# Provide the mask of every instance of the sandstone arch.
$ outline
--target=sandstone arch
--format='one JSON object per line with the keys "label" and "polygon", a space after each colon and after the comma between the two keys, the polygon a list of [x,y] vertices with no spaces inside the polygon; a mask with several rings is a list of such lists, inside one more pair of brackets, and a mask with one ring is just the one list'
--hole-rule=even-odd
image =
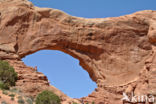
{"label": "sandstone arch", "polygon": [[[98,90],[102,90],[104,92],[112,93],[121,95],[120,90],[123,91],[128,88],[128,89],[132,87],[133,91],[142,92],[141,88],[137,89],[140,83],[145,83],[145,80],[149,80],[146,74],[155,69],[155,45],[156,39],[155,35],[156,33],[155,28],[156,12],[149,10],[139,12],[129,15],[119,17],[100,19],[89,19],[81,18],[70,16],[61,11],[55,9],[43,8],[39,8],[34,6],[26,0],[4,0],[0,2],[0,59],[19,60],[23,57],[27,55],[43,49],[47,49],[58,50],[62,51],[80,60],[80,65],[86,70],[87,70],[91,78],[97,83],[99,87],[97,91],[101,96],[94,99],[102,99],[103,95]],[[145,88],[149,88],[148,86],[150,83],[152,87],[151,90],[154,91],[154,83],[149,81],[146,84]],[[92,94],[96,96],[96,94]]]}
{"label": "sandstone arch", "polygon": [[73,98],[79,98],[87,96],[93,92],[97,86],[95,82],[93,82],[89,76],[88,72],[83,69],[79,64],[79,61],[73,57],[65,53],[60,51],[50,50],[43,50],[36,52],[21,59],[27,66],[32,66],[37,72],[41,72],[46,75],[51,85],[54,86],[70,97]]}

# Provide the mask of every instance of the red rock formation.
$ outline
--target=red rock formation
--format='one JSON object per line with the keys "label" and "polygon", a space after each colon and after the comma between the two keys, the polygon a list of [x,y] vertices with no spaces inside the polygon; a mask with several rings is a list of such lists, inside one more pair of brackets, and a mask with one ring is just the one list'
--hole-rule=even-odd
{"label": "red rock formation", "polygon": [[[156,55],[156,11],[148,10],[142,11],[129,15],[118,17],[99,19],[88,19],[76,17],[71,16],[61,11],[55,9],[45,8],[40,8],[36,7],[31,3],[26,0],[1,0],[0,3],[0,58],[9,60],[18,72],[20,73],[19,69],[22,71],[28,68],[21,62],[21,58],[40,50],[48,49],[53,50],[59,50],[64,52],[80,60],[80,65],[88,72],[92,80],[96,82],[99,87],[90,95],[88,97],[82,98],[85,101],[94,101],[98,104],[121,104],[122,93],[125,92],[129,93],[133,92],[136,94],[152,94],[156,94]],[[17,83],[17,86],[20,86],[26,93],[30,93],[31,89],[29,85],[26,89],[24,85],[31,81],[35,85],[39,86],[43,84],[48,86],[47,79],[41,74],[42,78],[40,80],[38,72],[33,72],[36,74],[32,74],[28,71],[28,75],[22,74],[19,75],[24,79],[20,79]],[[39,89],[33,89],[33,95],[42,90],[43,89],[37,88]],[[20,64],[16,65],[16,62]],[[25,76],[31,76],[28,78]],[[24,80],[29,80],[28,82]]]}

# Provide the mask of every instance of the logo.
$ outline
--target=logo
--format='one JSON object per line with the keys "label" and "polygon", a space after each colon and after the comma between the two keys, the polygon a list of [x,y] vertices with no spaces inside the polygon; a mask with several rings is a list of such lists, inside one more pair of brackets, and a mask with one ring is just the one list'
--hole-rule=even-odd
{"label": "logo", "polygon": [[153,103],[155,102],[155,99],[153,95],[134,95],[134,93],[131,93],[131,96],[129,96],[125,93],[123,93],[123,98],[120,100],[133,103],[142,103],[146,102]]}

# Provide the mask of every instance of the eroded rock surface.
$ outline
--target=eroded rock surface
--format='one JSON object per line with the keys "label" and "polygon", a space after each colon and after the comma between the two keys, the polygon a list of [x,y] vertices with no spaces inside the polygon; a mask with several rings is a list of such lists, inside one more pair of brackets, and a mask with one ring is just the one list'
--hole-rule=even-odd
{"label": "eroded rock surface", "polygon": [[[98,87],[92,94],[87,97],[81,98],[85,101],[95,102],[98,104],[122,104],[121,100],[123,91],[128,93],[133,92],[136,94],[151,94],[156,95],[156,27],[156,11],[148,10],[142,11],[129,15],[119,17],[95,19],[88,19],[76,17],[71,16],[59,10],[47,8],[40,8],[33,6],[33,4],[26,0],[0,0],[0,58],[9,61],[14,67],[17,60],[21,66],[21,67],[15,67],[16,71],[17,69],[24,70],[22,67],[28,67],[21,63],[21,58],[38,51],[46,49],[55,50],[59,50],[64,52],[80,60],[80,65],[88,72],[92,80],[97,83]],[[21,79],[17,82],[17,86],[20,86],[26,93],[30,93],[35,94],[43,89],[38,88],[36,92],[35,88],[31,93],[29,86],[25,89],[25,84],[29,83],[33,80],[28,77],[28,82]],[[42,84],[48,87],[48,79],[43,80],[36,80],[34,83],[38,86]],[[28,73],[28,76],[38,79],[40,75],[34,72],[35,74]],[[25,76],[25,73],[21,75],[21,76]],[[31,69],[30,67],[27,68]]]}

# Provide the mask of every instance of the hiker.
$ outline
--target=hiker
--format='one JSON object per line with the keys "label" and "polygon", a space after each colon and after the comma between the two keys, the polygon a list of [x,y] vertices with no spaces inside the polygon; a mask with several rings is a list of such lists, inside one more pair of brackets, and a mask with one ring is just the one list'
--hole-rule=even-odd
{"label": "hiker", "polygon": [[37,72],[37,66],[35,66],[34,70]]}

